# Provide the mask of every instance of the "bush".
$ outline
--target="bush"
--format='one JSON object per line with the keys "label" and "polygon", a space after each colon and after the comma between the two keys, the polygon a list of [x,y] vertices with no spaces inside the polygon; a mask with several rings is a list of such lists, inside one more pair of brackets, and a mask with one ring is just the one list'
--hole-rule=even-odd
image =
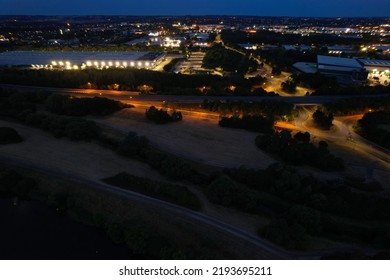
{"label": "bush", "polygon": [[0,127],[0,145],[3,145],[15,143],[19,143],[23,141],[23,139],[15,129],[8,127]]}
{"label": "bush", "polygon": [[155,122],[157,124],[165,124],[171,122],[181,121],[182,120],[182,116],[181,112],[178,112],[174,111],[171,116],[170,114],[169,116],[168,112],[162,109],[158,110],[155,106],[151,106],[147,111],[146,109],[146,118],[151,121]]}
{"label": "bush", "polygon": [[121,155],[128,157],[132,157],[140,154],[143,150],[147,148],[149,144],[149,140],[146,137],[142,136],[138,136],[137,133],[133,132],[129,132],[128,134],[122,142],[117,149],[117,152]]}
{"label": "bush", "polygon": [[64,95],[54,94],[47,98],[45,105],[46,110],[52,113],[60,115],[77,116],[85,116],[89,115],[102,116],[111,114],[124,108],[130,107],[130,106],[114,100],[106,98],[95,97],[93,98],[76,98]]}
{"label": "bush", "polygon": [[328,130],[332,127],[333,123],[333,118],[334,118],[332,113],[326,114],[320,110],[316,110],[313,114],[313,116],[312,116],[315,123],[318,127],[323,129]]}
{"label": "bush", "polygon": [[233,128],[246,129],[246,130],[260,133],[273,133],[273,130],[274,120],[266,118],[262,116],[256,116],[246,115],[241,118],[233,116],[234,117],[227,118],[229,117],[224,117],[219,121],[219,125],[223,127],[229,127]]}
{"label": "bush", "polygon": [[278,155],[282,159],[288,163],[294,165],[300,165],[307,164],[326,171],[340,171],[344,170],[344,164],[342,159],[336,157],[329,153],[328,149],[328,145],[325,141],[321,141],[317,148],[314,144],[310,143],[310,133],[301,134],[303,133],[297,133],[293,138],[289,131],[283,130],[282,132],[271,135],[261,135],[256,138],[255,142],[257,147],[269,153]]}
{"label": "bush", "polygon": [[120,173],[113,177],[102,179],[106,183],[143,194],[179,205],[195,210],[200,210],[201,206],[199,199],[191,192],[186,188],[188,187],[167,183],[154,181],[148,179],[135,176],[125,173]]}

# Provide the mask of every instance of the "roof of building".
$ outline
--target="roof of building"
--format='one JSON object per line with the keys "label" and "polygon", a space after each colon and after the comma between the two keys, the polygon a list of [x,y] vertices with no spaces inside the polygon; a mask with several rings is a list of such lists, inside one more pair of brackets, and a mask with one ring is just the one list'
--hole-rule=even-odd
{"label": "roof of building", "polygon": [[317,72],[317,67],[316,63],[298,62],[294,64],[293,63],[293,67],[298,70],[304,73],[309,74],[313,74]]}
{"label": "roof of building", "polygon": [[362,64],[356,59],[351,58],[347,58],[328,56],[318,55],[317,58],[319,69],[321,65],[326,66],[350,68],[356,68],[360,69],[363,68]]}
{"label": "roof of building", "polygon": [[90,61],[135,61],[146,60],[144,61],[154,60],[164,53],[136,52],[98,52],[76,51],[67,51],[63,52],[57,51],[12,51],[10,52],[6,52],[0,53],[0,65],[11,65],[16,66],[37,64],[42,65],[51,64],[52,61],[68,61],[74,64],[81,64]]}
{"label": "roof of building", "polygon": [[390,60],[383,60],[365,59],[359,59],[360,62],[366,66],[371,66],[386,67],[390,67]]}

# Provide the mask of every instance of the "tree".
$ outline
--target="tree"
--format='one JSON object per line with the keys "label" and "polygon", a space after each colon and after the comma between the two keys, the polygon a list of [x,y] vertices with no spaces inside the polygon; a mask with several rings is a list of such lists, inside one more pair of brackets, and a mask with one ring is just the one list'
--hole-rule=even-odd
{"label": "tree", "polygon": [[4,145],[14,143],[19,143],[23,141],[23,139],[15,129],[8,127],[0,127],[0,145]]}
{"label": "tree", "polygon": [[322,111],[318,109],[313,113],[313,115],[312,116],[315,123],[318,127],[324,129],[324,130],[328,130],[332,127],[334,118],[332,113],[326,114]]}

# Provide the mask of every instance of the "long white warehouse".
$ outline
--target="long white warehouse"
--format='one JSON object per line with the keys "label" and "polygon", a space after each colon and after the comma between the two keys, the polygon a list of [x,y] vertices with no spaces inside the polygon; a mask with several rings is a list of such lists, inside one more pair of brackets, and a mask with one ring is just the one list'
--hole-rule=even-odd
{"label": "long white warehouse", "polygon": [[26,67],[52,69],[58,69],[75,70],[89,68],[96,68],[100,69],[113,68],[127,68],[152,69],[162,62],[166,56],[166,52],[100,52],[74,51],[66,51],[62,52],[58,51],[12,51],[0,53],[0,67]]}

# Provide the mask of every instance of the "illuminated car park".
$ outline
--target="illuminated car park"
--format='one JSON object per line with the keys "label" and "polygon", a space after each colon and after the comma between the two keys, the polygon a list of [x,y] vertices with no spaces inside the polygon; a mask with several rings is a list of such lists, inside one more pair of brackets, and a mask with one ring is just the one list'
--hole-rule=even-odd
{"label": "illuminated car park", "polygon": [[70,52],[72,51],[64,52],[34,51],[13,51],[9,52],[0,53],[0,67],[27,67],[35,69],[49,69],[72,70],[76,70],[90,68],[104,69],[113,68],[127,68],[152,69],[164,60],[166,53],[164,52]]}

